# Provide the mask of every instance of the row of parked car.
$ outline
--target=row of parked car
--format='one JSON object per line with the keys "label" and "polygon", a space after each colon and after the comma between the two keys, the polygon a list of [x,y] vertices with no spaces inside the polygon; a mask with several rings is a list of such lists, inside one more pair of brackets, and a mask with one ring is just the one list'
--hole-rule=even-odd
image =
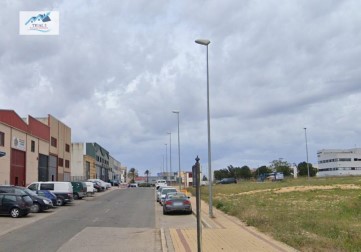
{"label": "row of parked car", "polygon": [[58,181],[34,182],[26,187],[7,185],[0,185],[0,215],[9,215],[14,218],[28,215],[31,212],[35,213],[42,212],[57,206],[61,206],[73,201],[75,199],[81,199],[85,197],[94,195],[95,192],[100,192],[109,189],[112,185],[99,179],[89,179],[88,181],[80,182],[64,182]]}
{"label": "row of parked car", "polygon": [[183,213],[192,214],[192,206],[188,196],[185,193],[177,191],[178,190],[174,187],[169,186],[165,183],[157,183],[156,186],[156,201],[162,206],[163,210],[163,214],[166,215],[170,213],[179,212]]}

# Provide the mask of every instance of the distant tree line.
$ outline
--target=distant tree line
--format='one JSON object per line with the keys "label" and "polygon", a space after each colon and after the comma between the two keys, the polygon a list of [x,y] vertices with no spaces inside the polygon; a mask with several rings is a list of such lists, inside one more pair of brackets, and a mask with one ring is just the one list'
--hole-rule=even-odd
{"label": "distant tree line", "polygon": [[[294,171],[291,167],[291,164],[286,161],[280,159],[278,160],[273,160],[268,167],[266,166],[259,166],[256,170],[252,171],[248,166],[236,167],[230,165],[225,168],[218,170],[214,170],[214,176],[215,180],[220,180],[224,178],[248,179],[254,178],[258,178],[260,175],[275,172],[282,172],[286,176],[292,176]],[[302,162],[297,165],[298,176],[308,176],[308,167],[309,171],[311,177],[316,176],[317,170],[309,163],[307,168],[307,162]]]}

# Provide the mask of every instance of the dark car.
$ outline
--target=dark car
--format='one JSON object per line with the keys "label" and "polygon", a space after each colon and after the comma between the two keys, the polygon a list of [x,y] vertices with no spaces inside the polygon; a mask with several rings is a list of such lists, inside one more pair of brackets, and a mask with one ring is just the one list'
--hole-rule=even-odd
{"label": "dark car", "polygon": [[0,193],[0,214],[3,215],[9,215],[14,218],[18,218],[19,217],[28,215],[28,214],[33,203],[32,199],[27,195],[26,194],[10,193]]}
{"label": "dark car", "polygon": [[113,186],[119,186],[120,185],[120,181],[115,179],[113,180],[108,180],[108,184],[109,183]]}
{"label": "dark car", "polygon": [[234,178],[223,178],[222,180],[217,183],[218,184],[228,184],[237,183],[237,180]]}
{"label": "dark car", "polygon": [[71,182],[73,189],[73,198],[76,199],[83,199],[81,198],[86,197],[87,191],[87,187],[85,183],[83,182]]}
{"label": "dark car", "polygon": [[104,189],[100,184],[100,183],[96,181],[92,181],[94,188],[98,191],[96,192],[100,192],[104,191]]}
{"label": "dark car", "polygon": [[184,212],[188,214],[192,214],[192,208],[191,203],[188,196],[187,197],[184,193],[176,192],[170,192],[172,193],[167,193],[167,195],[164,201],[163,208],[163,214],[165,215],[171,212]]}
{"label": "dark car", "polygon": [[25,194],[29,196],[32,200],[33,201],[33,205],[31,207],[31,212],[35,212],[35,213],[44,211],[49,209],[53,207],[53,205],[52,201],[45,197],[41,196],[39,196],[34,192],[29,189],[24,187],[7,185],[3,185],[1,186],[0,187],[0,192],[5,193],[14,193],[22,195]]}
{"label": "dark car", "polygon": [[56,206],[57,204],[57,196],[53,193],[51,191],[45,190],[37,190],[39,191],[35,191],[37,195],[44,197],[45,197],[51,200],[53,204],[53,206]]}

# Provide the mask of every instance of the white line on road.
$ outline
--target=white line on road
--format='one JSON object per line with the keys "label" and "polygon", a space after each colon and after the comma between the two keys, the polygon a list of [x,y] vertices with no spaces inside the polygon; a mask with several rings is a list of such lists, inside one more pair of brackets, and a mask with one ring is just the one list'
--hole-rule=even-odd
{"label": "white line on road", "polygon": [[111,210],[109,209],[108,209],[104,212],[107,213]]}

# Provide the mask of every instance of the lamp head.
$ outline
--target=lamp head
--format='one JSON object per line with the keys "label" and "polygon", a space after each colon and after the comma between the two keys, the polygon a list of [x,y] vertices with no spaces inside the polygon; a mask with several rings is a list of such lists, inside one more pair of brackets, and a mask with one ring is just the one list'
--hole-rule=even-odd
{"label": "lamp head", "polygon": [[206,39],[198,39],[194,41],[196,42],[195,43],[207,46],[210,44],[210,41]]}

